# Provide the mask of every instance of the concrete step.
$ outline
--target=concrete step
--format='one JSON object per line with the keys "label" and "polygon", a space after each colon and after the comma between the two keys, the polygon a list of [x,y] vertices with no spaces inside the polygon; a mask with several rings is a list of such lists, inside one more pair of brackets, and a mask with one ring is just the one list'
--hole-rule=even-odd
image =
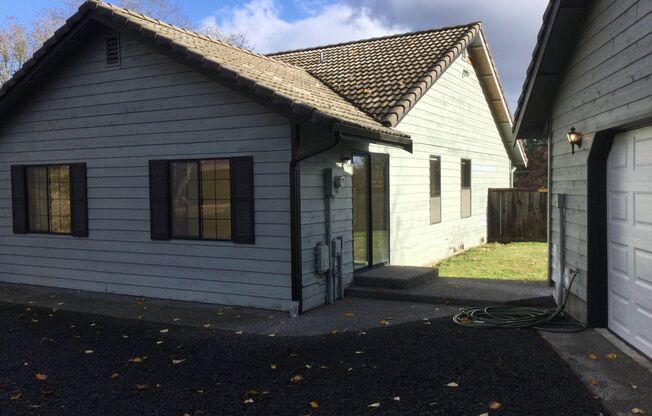
{"label": "concrete step", "polygon": [[426,267],[398,266],[380,266],[360,273],[356,273],[354,277],[355,285],[361,287],[385,288],[390,289],[402,289],[413,288],[428,282],[438,277],[438,270],[434,268]]}
{"label": "concrete step", "polygon": [[514,305],[524,306],[555,307],[552,290],[545,282],[538,282],[510,280],[455,278],[445,278],[439,277],[427,281],[417,286],[405,288],[386,288],[362,286],[357,285],[347,289],[345,295],[352,297],[360,297],[393,300],[465,306]]}

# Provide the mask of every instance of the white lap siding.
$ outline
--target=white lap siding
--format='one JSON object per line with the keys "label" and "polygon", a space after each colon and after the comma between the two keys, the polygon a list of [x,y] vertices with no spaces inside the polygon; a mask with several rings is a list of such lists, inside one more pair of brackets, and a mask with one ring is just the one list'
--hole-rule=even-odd
{"label": "white lap siding", "polygon": [[[398,125],[398,129],[411,135],[414,145],[413,155],[401,150],[374,145],[370,146],[370,151],[388,152],[390,156],[390,219],[391,263],[397,265],[427,265],[451,255],[463,245],[465,249],[475,246],[486,240],[487,188],[510,187],[510,162],[489,107],[471,63],[460,57],[447,70]],[[441,156],[441,223],[430,225],[430,193],[429,189],[430,156]],[[461,219],[461,159],[470,159],[472,163],[472,216]]]}
{"label": "white lap siding", "polygon": [[[291,301],[289,193],[290,125],[286,119],[223,86],[152,50],[128,35],[121,38],[121,65],[112,69],[105,66],[104,34],[97,34],[83,40],[83,47],[54,71],[15,110],[0,121],[0,281],[166,298],[289,310]],[[254,157],[255,245],[205,241],[154,241],[150,240],[148,161],[154,159],[189,159],[246,156]],[[10,166],[18,164],[41,164],[81,162],[87,163],[89,238],[35,234],[18,235],[12,233]]]}

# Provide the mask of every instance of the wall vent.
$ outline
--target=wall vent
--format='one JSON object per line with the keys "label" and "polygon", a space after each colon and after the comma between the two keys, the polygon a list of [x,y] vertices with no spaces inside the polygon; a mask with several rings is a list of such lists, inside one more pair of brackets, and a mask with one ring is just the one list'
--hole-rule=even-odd
{"label": "wall vent", "polygon": [[111,36],[106,38],[106,66],[116,66],[120,65],[120,43],[119,36]]}

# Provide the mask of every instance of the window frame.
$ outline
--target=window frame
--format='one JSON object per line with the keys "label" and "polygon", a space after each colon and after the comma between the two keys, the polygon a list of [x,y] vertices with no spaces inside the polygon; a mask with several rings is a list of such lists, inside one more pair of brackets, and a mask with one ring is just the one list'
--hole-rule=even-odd
{"label": "window frame", "polygon": [[[25,178],[26,204],[27,232],[29,234],[54,235],[73,235],[73,205],[72,190],[71,163],[55,163],[51,164],[24,165],[25,167]],[[61,167],[65,165],[68,169],[69,204],[70,230],[69,232],[57,232],[51,231],[51,226],[50,183],[50,176],[49,167]],[[46,172],[46,197],[47,205],[48,231],[35,231],[31,229],[32,225],[30,219],[29,211],[30,207],[30,194],[29,169],[45,168]]]}
{"label": "window frame", "polygon": [[[208,241],[215,242],[234,242],[233,239],[233,187],[231,173],[232,165],[231,161],[238,157],[213,157],[209,158],[179,159],[167,160],[169,173],[168,184],[170,190],[169,201],[170,212],[169,215],[169,234],[170,240]],[[206,161],[216,161],[218,160],[225,160],[229,161],[229,185],[230,217],[229,222],[231,238],[227,239],[211,238],[203,238],[203,212],[202,208],[203,200],[203,191],[201,162]],[[198,226],[199,232],[197,237],[185,236],[179,236],[174,233],[174,203],[172,165],[175,163],[194,163],[197,165],[198,201]]]}
{"label": "window frame", "polygon": [[[441,210],[442,198],[442,157],[439,155],[430,155],[429,160],[429,206],[430,216],[429,220],[431,225],[434,224],[438,224],[442,222],[442,214]],[[433,162],[438,161],[437,183],[438,181],[438,191],[436,195],[433,195]],[[432,199],[439,197],[439,221],[433,221],[432,203]]]}
{"label": "window frame", "polygon": [[[468,218],[472,217],[473,213],[472,204],[472,183],[473,185],[472,176],[472,159],[461,158],[460,161],[460,215],[461,218]],[[464,215],[463,196],[462,196],[465,190],[468,190],[469,196],[469,204],[468,215]],[[468,186],[464,186],[464,182],[465,162],[468,167]]]}

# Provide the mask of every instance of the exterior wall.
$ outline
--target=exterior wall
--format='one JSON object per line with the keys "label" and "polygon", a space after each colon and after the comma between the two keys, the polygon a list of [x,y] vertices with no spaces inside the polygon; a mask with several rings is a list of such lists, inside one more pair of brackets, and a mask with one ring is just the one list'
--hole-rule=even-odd
{"label": "exterior wall", "polygon": [[[579,275],[572,289],[574,295],[569,303],[570,312],[578,319],[586,320],[587,248],[587,213],[587,159],[592,146],[595,132],[648,116],[652,107],[652,13],[652,2],[645,0],[597,0],[586,19],[577,47],[571,58],[553,104],[551,143],[551,198],[552,204],[550,258],[553,279],[559,283],[562,270],[579,269]],[[564,216],[565,242],[564,256],[560,256],[560,211],[557,201],[559,194],[566,194],[566,207]],[[583,147],[571,155],[571,148],[566,139],[566,133],[573,126],[584,135]],[[565,256],[565,266],[559,263]]]}
{"label": "exterior wall", "polygon": [[[286,119],[174,61],[149,49],[134,38],[121,36],[122,62],[119,68],[105,68],[104,36],[84,37],[83,47],[67,60],[12,114],[2,120],[0,126],[0,277],[2,281],[156,297],[289,310],[291,301],[289,188],[290,124]],[[149,222],[148,160],[242,156],[254,156],[256,244],[250,245],[204,241],[151,241]],[[89,238],[39,234],[13,235],[12,230],[10,164],[87,162]]]}
{"label": "exterior wall", "polygon": [[[486,242],[487,221],[486,217],[488,188],[510,187],[510,161],[472,64],[460,57],[447,70],[398,125],[398,129],[411,135],[414,145],[413,154],[397,149],[374,145],[369,146],[371,152],[386,152],[390,154],[390,262],[395,265],[428,265],[454,254],[462,244],[465,249]],[[429,160],[431,156],[441,156],[442,175],[441,208],[441,223],[430,225],[429,186]],[[461,159],[472,159],[472,216],[467,218],[461,218]]]}
{"label": "exterior wall", "polygon": [[[429,265],[453,254],[463,244],[466,249],[486,241],[487,188],[492,187],[510,187],[510,161],[477,77],[471,64],[459,57],[401,122],[397,128],[411,135],[414,145],[414,154],[397,148],[346,140],[334,149],[301,163],[301,189],[302,197],[304,310],[323,304],[326,291],[326,276],[314,274],[314,249],[318,242],[326,242],[325,233],[323,189],[323,169],[341,166],[350,176],[352,167],[341,163],[343,157],[350,157],[353,151],[390,154],[390,263],[396,265]],[[350,177],[347,176],[346,185],[335,198],[333,204],[333,236],[343,235],[345,240],[344,253],[344,268],[345,282],[352,282],[353,272],[352,198]],[[431,155],[442,157],[442,222],[430,225],[429,159]],[[472,159],[472,217],[461,218],[461,159]]]}

